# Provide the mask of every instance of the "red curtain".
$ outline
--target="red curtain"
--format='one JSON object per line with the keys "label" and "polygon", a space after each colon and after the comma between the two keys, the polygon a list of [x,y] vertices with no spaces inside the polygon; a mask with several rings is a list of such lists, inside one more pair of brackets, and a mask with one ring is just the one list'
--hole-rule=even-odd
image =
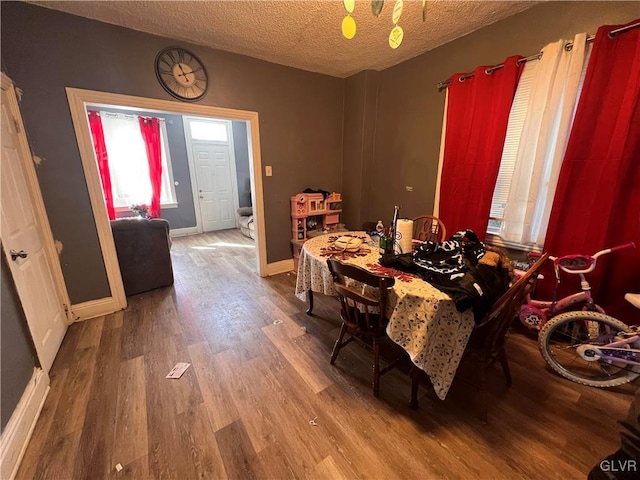
{"label": "red curtain", "polygon": [[492,197],[499,169],[510,110],[524,63],[518,64],[519,56],[506,58],[503,68],[485,74],[486,66],[477,67],[473,77],[459,81],[464,74],[454,74],[448,87],[448,101],[445,146],[441,179],[439,216],[450,232],[471,228],[483,241],[487,228]]}
{"label": "red curtain", "polygon": [[96,160],[98,165],[107,212],[110,220],[116,219],[115,214],[112,189],[107,152],[105,142],[101,118],[98,112],[92,111],[87,112],[95,152]]}
{"label": "red curtain", "polygon": [[[638,318],[637,310],[623,300],[624,292],[640,292],[640,29],[631,30],[609,38],[608,33],[621,26],[603,26],[598,29],[561,171],[553,205],[544,249],[555,256],[576,253],[592,254],[599,250],[632,241],[636,242],[637,248],[618,251],[599,259],[597,270],[588,277],[596,300],[607,312],[628,322]],[[565,285],[575,289],[579,288],[578,281],[566,279]]]}
{"label": "red curtain", "polygon": [[145,144],[149,166],[149,171],[152,190],[152,196],[151,203],[148,215],[153,218],[160,217],[160,203],[162,170],[160,128],[158,118],[149,118],[139,117],[139,122],[142,135]]}

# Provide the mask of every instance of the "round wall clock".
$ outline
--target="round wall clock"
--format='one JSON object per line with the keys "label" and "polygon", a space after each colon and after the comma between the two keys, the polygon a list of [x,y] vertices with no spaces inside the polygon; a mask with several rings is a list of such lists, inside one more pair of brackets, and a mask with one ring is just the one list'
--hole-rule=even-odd
{"label": "round wall clock", "polygon": [[164,89],[171,95],[180,100],[194,102],[200,99],[206,94],[208,87],[208,77],[204,66],[200,60],[194,54],[180,47],[168,47],[158,53],[155,63],[155,70],[157,78]]}

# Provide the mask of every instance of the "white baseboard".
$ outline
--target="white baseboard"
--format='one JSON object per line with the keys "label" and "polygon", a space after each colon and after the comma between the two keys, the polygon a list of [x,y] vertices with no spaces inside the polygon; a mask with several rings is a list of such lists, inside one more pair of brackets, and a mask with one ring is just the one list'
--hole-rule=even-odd
{"label": "white baseboard", "polygon": [[50,388],[48,375],[41,369],[34,369],[34,373],[2,434],[0,442],[0,479],[13,480],[20,465],[23,456],[32,434]]}
{"label": "white baseboard", "polygon": [[178,237],[190,235],[194,235],[202,232],[199,231],[197,227],[185,227],[187,228],[171,229],[170,232],[170,237]]}
{"label": "white baseboard", "polygon": [[281,261],[267,264],[267,275],[270,276],[288,272],[293,271],[294,267],[294,263],[293,259],[288,259]]}
{"label": "white baseboard", "polygon": [[124,306],[119,306],[115,299],[112,297],[105,297],[105,298],[72,305],[71,308],[72,314],[75,322],[82,321],[101,316],[110,314],[123,309],[126,308],[126,302]]}

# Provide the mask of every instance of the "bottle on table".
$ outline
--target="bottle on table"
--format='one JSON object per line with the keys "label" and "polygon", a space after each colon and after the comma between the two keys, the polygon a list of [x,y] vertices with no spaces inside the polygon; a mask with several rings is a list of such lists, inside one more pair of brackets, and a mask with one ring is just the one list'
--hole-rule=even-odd
{"label": "bottle on table", "polygon": [[[387,252],[386,251],[387,237],[388,229],[383,227],[383,228],[379,233],[379,251],[380,255],[382,255]],[[379,224],[381,223],[380,221]]]}
{"label": "bottle on table", "polygon": [[389,236],[388,234],[389,241],[387,245],[387,251],[384,253],[394,253],[395,247],[397,228],[397,224],[399,216],[399,206],[394,206],[394,211],[393,218],[391,223],[391,227],[389,229]]}
{"label": "bottle on table", "polygon": [[373,246],[375,246],[377,242],[378,246],[379,244],[380,254],[384,253],[383,252],[383,244],[384,226],[382,220],[378,220],[378,221],[375,227],[375,231],[370,233]]}

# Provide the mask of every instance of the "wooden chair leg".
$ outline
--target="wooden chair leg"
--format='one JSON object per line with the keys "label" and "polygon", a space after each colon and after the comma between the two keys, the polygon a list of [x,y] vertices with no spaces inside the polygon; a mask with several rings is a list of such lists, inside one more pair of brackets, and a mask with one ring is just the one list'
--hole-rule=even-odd
{"label": "wooden chair leg", "polygon": [[339,336],[337,340],[334,345],[331,356],[330,361],[330,365],[334,365],[340,349],[341,349],[344,336],[347,331],[347,327],[345,323],[342,323]]}
{"label": "wooden chair leg", "polygon": [[306,309],[306,314],[310,316],[312,315],[313,307],[314,307],[313,296],[313,292],[310,288],[307,293],[309,306],[307,310]]}
{"label": "wooden chair leg", "polygon": [[480,367],[479,379],[480,381],[480,403],[481,421],[484,425],[488,423],[488,395],[486,383],[486,367],[482,362],[479,367]]}
{"label": "wooden chair leg", "polygon": [[373,340],[373,355],[374,359],[373,370],[373,392],[375,397],[379,396],[380,367],[379,364],[379,342],[378,338],[374,337]]}
{"label": "wooden chair leg", "polygon": [[507,358],[506,353],[503,349],[500,353],[500,360],[501,364],[505,377],[508,386],[512,386],[512,378],[511,376]]}

